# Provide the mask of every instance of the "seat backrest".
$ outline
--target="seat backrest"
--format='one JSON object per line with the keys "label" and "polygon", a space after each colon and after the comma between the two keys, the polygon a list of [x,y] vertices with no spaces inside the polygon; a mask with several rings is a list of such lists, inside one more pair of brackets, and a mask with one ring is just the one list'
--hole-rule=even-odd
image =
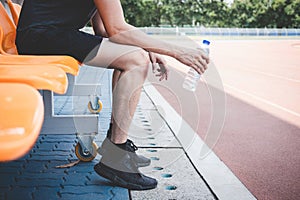
{"label": "seat backrest", "polygon": [[10,9],[11,14],[15,25],[17,26],[19,17],[21,10],[21,6],[18,4],[14,3],[10,0],[6,0],[7,3]]}
{"label": "seat backrest", "polygon": [[3,53],[14,54],[18,54],[17,51],[16,44],[15,46],[16,32],[16,26],[10,18],[5,9],[3,5],[0,2],[0,25],[2,28],[3,34],[3,38],[1,42],[0,48],[0,52]]}

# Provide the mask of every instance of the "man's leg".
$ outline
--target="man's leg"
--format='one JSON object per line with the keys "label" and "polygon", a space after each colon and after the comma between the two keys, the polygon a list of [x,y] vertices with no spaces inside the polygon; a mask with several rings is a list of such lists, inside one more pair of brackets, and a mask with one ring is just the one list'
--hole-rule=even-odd
{"label": "man's leg", "polygon": [[[129,139],[127,139],[125,146],[126,150],[132,153],[130,155],[132,159],[135,163],[136,163],[137,167],[145,167],[150,165],[151,163],[151,159],[144,157],[146,156],[136,154],[135,152],[138,150],[137,146]],[[99,152],[101,155],[104,150],[105,152],[105,150],[107,146],[107,140],[110,140],[112,137],[112,125],[114,120],[112,115],[111,117],[111,120],[108,131],[107,132],[107,137],[103,142]],[[115,69],[113,73],[112,82],[112,89],[114,92],[115,87],[117,84],[119,80],[121,73],[121,71],[116,69]]]}
{"label": "man's leg", "polygon": [[98,52],[97,56],[87,63],[88,64],[94,66],[107,66],[118,70],[114,72],[113,89],[113,114],[112,112],[113,119],[112,136],[111,140],[117,144],[126,142],[128,130],[132,120],[140,95],[142,87],[147,75],[149,63],[150,61],[147,52],[139,48],[130,46],[116,44],[108,41],[104,40]]}
{"label": "man's leg", "polygon": [[141,174],[138,170],[136,164],[132,161],[132,157],[126,150],[126,145],[129,127],[132,121],[133,116],[137,106],[141,92],[142,86],[146,78],[150,61],[149,58],[148,53],[139,48],[130,46],[116,44],[106,40],[104,40],[101,45],[96,57],[86,63],[93,66],[110,66],[110,67],[118,70],[114,76],[114,81],[112,117],[113,123],[112,129],[111,142],[119,147],[123,147],[123,151],[111,144],[111,149],[102,155],[101,162],[94,167],[97,173],[109,179],[119,185],[131,189],[141,190],[154,188],[157,184],[156,180]]}

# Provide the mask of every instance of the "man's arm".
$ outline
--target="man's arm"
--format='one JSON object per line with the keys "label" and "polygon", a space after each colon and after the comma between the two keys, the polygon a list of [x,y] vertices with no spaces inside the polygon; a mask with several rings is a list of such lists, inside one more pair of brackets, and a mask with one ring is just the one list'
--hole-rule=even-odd
{"label": "man's arm", "polygon": [[100,36],[107,37],[108,37],[108,35],[105,29],[104,25],[100,16],[98,12],[97,11],[93,17],[92,17],[91,21],[93,29],[95,34]]}
{"label": "man's arm", "polygon": [[148,51],[165,55],[170,56],[175,58],[184,64],[193,68],[197,71],[202,74],[207,69],[207,65],[210,59],[206,56],[204,51],[200,50],[183,47],[168,43],[158,39],[149,36],[133,26],[125,22],[123,11],[120,0],[94,0],[96,6],[99,13],[108,36],[110,40],[117,43],[131,45],[140,47]]}
{"label": "man's arm", "polygon": [[[167,81],[169,71],[167,67],[166,60],[156,54],[149,52],[149,56],[151,60],[152,64],[152,70],[154,74],[155,72],[157,77],[158,76],[161,78],[158,80],[162,81],[160,80],[166,79]],[[104,25],[100,16],[98,12],[97,11],[91,20],[91,21],[95,35],[99,35],[104,37],[108,37],[108,35],[105,29]]]}

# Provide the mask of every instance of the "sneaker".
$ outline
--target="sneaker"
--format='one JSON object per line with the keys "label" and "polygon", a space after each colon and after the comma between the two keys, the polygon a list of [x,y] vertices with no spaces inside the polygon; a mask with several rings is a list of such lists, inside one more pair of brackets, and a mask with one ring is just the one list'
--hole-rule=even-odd
{"label": "sneaker", "polygon": [[118,150],[114,149],[110,152],[106,152],[102,157],[99,163],[94,166],[96,173],[105,178],[109,180],[116,185],[122,187],[132,190],[146,190],[153,189],[157,187],[157,183],[156,179],[146,176],[139,171],[138,168],[129,155],[128,152],[121,150],[121,153],[119,147]]}
{"label": "sneaker", "polygon": [[150,165],[151,164],[151,160],[150,159],[145,157],[141,155],[139,155],[135,152],[139,149],[138,148],[131,140],[127,139],[126,144],[127,150],[132,153],[130,155],[134,162],[136,163],[137,167],[145,167]]}
{"label": "sneaker", "polygon": [[[150,159],[145,157],[141,155],[136,154],[136,152],[138,149],[138,148],[131,140],[127,139],[126,144],[126,151],[131,152],[129,155],[133,160],[136,163],[137,167],[145,167],[150,165],[151,164],[151,160]],[[98,151],[100,155],[102,155],[104,151],[108,148],[110,144],[114,144],[109,140],[111,137],[111,124],[107,133],[107,137],[106,137]]]}

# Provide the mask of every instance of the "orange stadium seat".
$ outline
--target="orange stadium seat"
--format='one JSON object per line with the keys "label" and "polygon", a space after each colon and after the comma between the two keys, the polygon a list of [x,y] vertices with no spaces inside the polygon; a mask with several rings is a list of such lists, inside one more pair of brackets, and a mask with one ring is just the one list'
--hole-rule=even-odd
{"label": "orange stadium seat", "polygon": [[28,85],[15,83],[0,83],[0,152],[0,162],[11,161],[19,158],[25,155],[32,147],[35,143],[41,129],[44,117],[44,107],[43,103],[42,98],[38,91]]}
{"label": "orange stadium seat", "polygon": [[[78,67],[78,63],[68,56],[43,56],[43,57],[42,61],[46,61],[48,62],[41,62],[41,61],[40,57],[23,55],[25,56],[14,55],[10,55],[10,56],[0,54],[0,64],[9,65],[27,65],[43,67],[43,65],[41,64],[52,65],[60,68],[66,73],[67,73],[71,74],[75,76],[79,73]],[[77,66],[77,68],[74,67]]]}
{"label": "orange stadium seat", "polygon": [[0,82],[20,83],[24,83],[32,86],[37,89],[50,90],[59,94],[64,94],[67,90],[68,84],[68,80],[65,72],[61,69],[52,65],[43,65],[39,67],[28,65],[0,65]]}

